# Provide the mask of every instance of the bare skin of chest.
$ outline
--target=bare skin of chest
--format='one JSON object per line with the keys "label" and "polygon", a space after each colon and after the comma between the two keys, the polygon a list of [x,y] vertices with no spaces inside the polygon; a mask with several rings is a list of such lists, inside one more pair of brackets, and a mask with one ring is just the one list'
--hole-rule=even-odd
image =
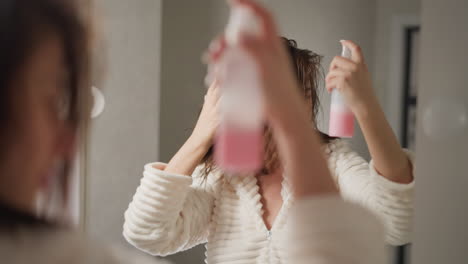
{"label": "bare skin of chest", "polygon": [[259,192],[261,196],[261,200],[263,211],[262,217],[267,229],[271,229],[276,218],[283,204],[283,200],[281,195],[282,185],[283,178],[280,172],[270,174],[266,175],[261,175],[257,176],[257,183],[259,186]]}

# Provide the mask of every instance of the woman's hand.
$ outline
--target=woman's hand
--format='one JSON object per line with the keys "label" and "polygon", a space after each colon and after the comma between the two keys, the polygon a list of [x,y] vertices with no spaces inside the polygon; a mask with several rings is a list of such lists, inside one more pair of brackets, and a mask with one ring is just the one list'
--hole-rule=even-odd
{"label": "woman's hand", "polygon": [[377,101],[372,85],[371,78],[360,47],[352,41],[345,40],[340,42],[352,51],[352,58],[348,59],[340,56],[336,56],[330,65],[329,72],[326,77],[326,87],[329,92],[334,89],[338,89],[345,98],[348,105],[355,115],[357,115],[371,106],[375,106]]}
{"label": "woman's hand", "polygon": [[204,104],[196,125],[193,131],[191,136],[191,140],[195,140],[200,144],[207,146],[211,146],[216,130],[219,124],[219,115],[218,111],[219,107],[219,99],[220,95],[219,90],[219,83],[215,80],[208,89],[207,93],[204,98]]}

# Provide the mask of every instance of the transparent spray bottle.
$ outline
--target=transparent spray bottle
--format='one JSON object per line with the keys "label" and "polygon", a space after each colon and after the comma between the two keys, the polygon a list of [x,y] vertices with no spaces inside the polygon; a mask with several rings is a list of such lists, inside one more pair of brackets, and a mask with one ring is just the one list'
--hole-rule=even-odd
{"label": "transparent spray bottle", "polygon": [[254,60],[239,45],[240,34],[259,35],[259,24],[258,19],[249,9],[242,7],[232,7],[230,17],[225,31],[225,35],[227,47],[217,66],[219,75],[221,96],[220,100],[220,124],[217,132],[215,146],[215,161],[222,169],[229,173],[253,173],[260,169],[263,163],[263,101],[258,70]]}
{"label": "transparent spray bottle", "polygon": [[[329,135],[335,137],[349,138],[353,137],[354,131],[354,116],[352,112],[347,105],[345,99],[336,88],[331,91],[331,105],[329,125]],[[342,53],[342,57],[349,59],[351,59],[351,50],[343,45]]]}

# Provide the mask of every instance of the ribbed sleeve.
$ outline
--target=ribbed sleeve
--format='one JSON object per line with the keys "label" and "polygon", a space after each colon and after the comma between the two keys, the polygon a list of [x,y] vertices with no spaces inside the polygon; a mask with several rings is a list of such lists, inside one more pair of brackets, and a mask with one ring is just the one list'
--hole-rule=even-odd
{"label": "ribbed sleeve", "polygon": [[[329,159],[330,167],[334,173],[342,195],[346,199],[356,202],[376,213],[384,223],[386,238],[386,242],[392,245],[401,245],[411,242],[411,231],[413,216],[413,204],[414,182],[407,184],[402,184],[390,181],[378,173],[375,169],[371,160],[370,164],[357,154],[353,152],[345,142],[341,140],[337,140],[329,145]],[[408,156],[411,162],[413,162],[413,156],[407,151]]]}
{"label": "ribbed sleeve", "polygon": [[197,170],[192,177],[168,173],[164,171],[165,164],[160,163],[146,164],[141,182],[125,214],[125,220],[123,230],[123,235],[130,244],[150,254],[164,256],[188,249],[201,243],[206,242],[215,198],[215,192],[210,183],[200,184],[197,180]]}

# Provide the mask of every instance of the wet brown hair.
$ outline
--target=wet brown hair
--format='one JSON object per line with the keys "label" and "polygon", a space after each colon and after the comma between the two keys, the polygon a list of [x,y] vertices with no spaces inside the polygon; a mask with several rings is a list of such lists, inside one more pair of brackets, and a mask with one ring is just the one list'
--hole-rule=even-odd
{"label": "wet brown hair", "polygon": [[[88,104],[90,92],[88,68],[89,60],[89,40],[88,28],[85,23],[83,10],[79,8],[78,2],[83,3],[83,1],[67,0],[1,0],[0,5],[0,149],[0,162],[9,153],[10,143],[15,136],[17,117],[14,113],[20,106],[14,104],[13,96],[21,92],[12,84],[15,78],[21,78],[21,72],[22,68],[43,38],[50,33],[57,34],[61,39],[64,51],[66,69],[68,74],[68,82],[65,88],[66,95],[63,103],[64,119],[77,134],[83,126],[89,115],[89,109]],[[34,217],[24,213],[15,213],[14,209],[0,201],[0,215],[0,225],[19,223],[31,224],[35,222]],[[68,177],[71,161],[65,161],[62,175],[59,180],[64,203],[67,198]]]}
{"label": "wet brown hair", "polygon": [[[320,109],[320,103],[318,93],[319,80],[322,75],[321,61],[323,57],[310,50],[298,48],[297,41],[283,37],[281,38],[287,49],[293,64],[297,79],[300,85],[301,91],[310,106],[310,115],[312,125],[318,130],[316,126],[316,118]],[[279,167],[279,158],[270,128],[266,127],[264,137],[264,164],[263,169],[258,173],[263,174],[267,174],[272,172]],[[212,145],[201,161],[204,166],[202,173],[202,177],[206,179],[210,173],[217,169],[213,156],[213,147]],[[319,132],[323,141],[326,143],[334,139],[323,133]]]}

